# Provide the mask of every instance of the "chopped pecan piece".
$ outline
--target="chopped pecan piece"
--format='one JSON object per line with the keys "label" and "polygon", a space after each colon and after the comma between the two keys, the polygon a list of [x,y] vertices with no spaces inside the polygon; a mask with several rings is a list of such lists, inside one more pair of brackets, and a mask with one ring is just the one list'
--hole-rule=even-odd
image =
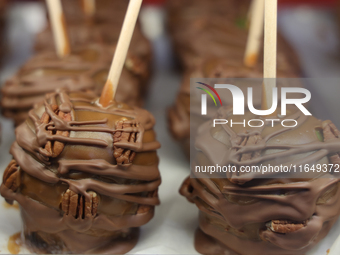
{"label": "chopped pecan piece", "polygon": [[16,161],[14,160],[12,160],[9,164],[5,170],[3,177],[3,182],[5,186],[15,192],[18,188],[19,187],[18,174],[19,174],[18,167],[19,167]]}
{"label": "chopped pecan piece", "polygon": [[[44,148],[44,152],[46,153],[46,156],[51,157],[53,153],[52,150],[52,142],[48,140]],[[43,124],[48,124],[50,121],[50,117],[47,112],[44,112],[40,120]],[[58,106],[56,105],[52,105],[51,107],[54,113],[55,112],[58,110]],[[50,130],[48,131],[47,131],[49,135],[52,135],[52,131]]]}
{"label": "chopped pecan piece", "polygon": [[287,220],[273,220],[267,225],[270,229],[270,230],[276,233],[286,234],[295,232],[307,226],[307,221],[299,222],[295,222]]}
{"label": "chopped pecan piece", "polygon": [[[63,150],[65,145],[64,144],[64,143],[57,141],[55,141],[53,145],[53,157],[57,157]],[[68,122],[72,120],[71,115],[70,113],[65,113],[61,111],[59,111],[58,116],[64,120]],[[56,133],[56,135],[61,135],[67,137],[68,137],[70,133],[69,131],[59,131],[59,129]]]}
{"label": "chopped pecan piece", "polygon": [[[119,142],[134,143],[136,142],[137,136],[136,132],[126,131],[118,131],[113,135],[113,139],[114,147],[113,145],[114,152],[114,156],[118,165],[132,163],[133,160],[136,154],[135,152],[127,149],[122,148],[115,146],[115,143]],[[132,129],[134,128],[138,128],[138,124],[134,124],[128,121],[118,121],[116,125],[116,129],[118,130],[122,130],[130,128]]]}
{"label": "chopped pecan piece", "polygon": [[83,219],[90,218],[94,216],[96,216],[98,207],[99,201],[98,195],[94,192],[91,191],[87,193],[89,194],[89,199],[82,195],[80,195],[68,189],[63,195],[62,197],[61,208],[65,215],[71,215],[75,218],[77,219],[79,218]]}
{"label": "chopped pecan piece", "polygon": [[[64,148],[64,143],[59,141],[48,141],[45,146],[43,151],[44,151],[46,156],[51,157],[57,157],[60,155]],[[58,115],[59,117],[65,121],[70,121],[72,120],[71,115],[70,113],[65,113],[59,110],[57,105],[52,105],[51,107],[54,113]],[[56,130],[58,131],[53,132],[53,130],[47,130],[48,134],[51,135],[55,134],[67,137],[69,136],[69,131],[62,131]],[[41,118],[41,122],[45,124],[49,124],[51,120],[51,118],[48,114],[47,112],[44,112]]]}

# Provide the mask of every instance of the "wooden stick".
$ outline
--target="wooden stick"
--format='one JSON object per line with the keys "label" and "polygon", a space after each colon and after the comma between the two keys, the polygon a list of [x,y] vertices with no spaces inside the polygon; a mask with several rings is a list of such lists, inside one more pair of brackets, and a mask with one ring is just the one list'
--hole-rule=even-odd
{"label": "wooden stick", "polygon": [[258,59],[259,53],[261,47],[263,31],[264,27],[264,0],[253,0],[252,8],[251,12],[250,26],[247,44],[245,53],[244,62],[245,66],[250,67],[254,67],[256,64]]}
{"label": "wooden stick", "polygon": [[277,0],[265,0],[265,25],[264,48],[264,81],[263,85],[262,106],[263,110],[269,109],[272,105],[272,91],[276,84],[275,82],[277,66]]}
{"label": "wooden stick", "polygon": [[143,0],[130,0],[128,8],[124,21],[115,52],[113,60],[108,77],[108,79],[102,92],[99,102],[103,107],[107,107],[114,99],[123,67],[125,62],[131,40],[141,6]]}
{"label": "wooden stick", "polygon": [[254,4],[256,0],[252,0],[250,4],[249,9],[247,13],[247,25],[249,29],[249,25],[251,21],[254,7]]}
{"label": "wooden stick", "polygon": [[71,53],[69,52],[71,51],[70,46],[69,39],[67,34],[65,18],[63,12],[61,2],[60,0],[46,0],[47,5],[49,12],[50,17],[50,21],[52,25],[52,29],[54,37],[54,40],[56,48],[57,54],[60,57],[64,57]]}
{"label": "wooden stick", "polygon": [[82,0],[82,2],[83,10],[86,16],[89,17],[93,17],[95,13],[96,9],[96,4],[95,0]]}

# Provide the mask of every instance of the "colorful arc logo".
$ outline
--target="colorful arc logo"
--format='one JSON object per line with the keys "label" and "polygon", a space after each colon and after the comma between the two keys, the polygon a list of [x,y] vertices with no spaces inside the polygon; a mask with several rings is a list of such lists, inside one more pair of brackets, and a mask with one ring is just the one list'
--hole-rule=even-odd
{"label": "colorful arc logo", "polygon": [[[221,99],[219,95],[215,89],[211,86],[207,84],[201,82],[197,82],[197,83],[207,87],[208,88],[215,93],[215,94],[219,100],[219,101],[222,107],[223,105]],[[216,101],[215,99],[211,92],[210,92],[207,90],[203,88],[199,87],[196,87],[201,90],[202,90],[208,94],[213,100],[215,104],[216,107],[217,105]]]}

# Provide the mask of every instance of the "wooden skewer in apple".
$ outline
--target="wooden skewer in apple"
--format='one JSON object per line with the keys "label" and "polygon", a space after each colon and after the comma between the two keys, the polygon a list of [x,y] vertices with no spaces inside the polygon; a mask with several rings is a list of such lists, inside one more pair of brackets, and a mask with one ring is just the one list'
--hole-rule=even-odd
{"label": "wooden skewer in apple", "polygon": [[248,37],[245,54],[244,58],[244,62],[245,66],[253,68],[256,65],[258,58],[262,42],[263,30],[264,26],[263,22],[264,22],[264,0],[253,0],[250,11],[250,25]]}
{"label": "wooden skewer in apple", "polygon": [[106,84],[105,85],[98,103],[104,108],[109,106],[112,101],[113,103],[115,97],[119,81],[129,48],[133,33],[137,20],[141,6],[143,0],[130,0],[128,8],[124,21],[114,56]]}
{"label": "wooden skewer in apple", "polygon": [[82,4],[83,10],[85,14],[88,18],[92,18],[94,16],[96,9],[96,0],[82,0]]}
{"label": "wooden skewer in apple", "polygon": [[62,58],[70,54],[71,51],[70,44],[67,32],[66,27],[65,17],[62,9],[62,5],[60,0],[46,0],[47,5],[51,23],[57,55]]}
{"label": "wooden skewer in apple", "polygon": [[269,109],[272,105],[273,100],[272,93],[273,90],[276,86],[277,62],[277,8],[278,4],[277,0],[265,0],[265,15],[264,38],[264,79],[262,91],[262,109],[265,110]]}

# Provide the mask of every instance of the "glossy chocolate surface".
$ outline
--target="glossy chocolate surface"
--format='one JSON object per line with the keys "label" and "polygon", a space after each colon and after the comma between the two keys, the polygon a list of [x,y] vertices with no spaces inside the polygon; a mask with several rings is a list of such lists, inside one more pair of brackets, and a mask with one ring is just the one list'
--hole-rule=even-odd
{"label": "glossy chocolate surface", "polygon": [[[148,222],[153,216],[155,206],[159,204],[157,190],[161,182],[156,151],[161,146],[156,140],[153,128],[155,121],[152,115],[147,111],[121,103],[114,103],[105,109],[98,105],[98,98],[92,94],[79,92],[75,93],[59,90],[59,92],[47,95],[43,103],[37,106],[29,112],[29,118],[16,129],[16,140],[10,150],[15,160],[10,164],[17,164],[16,171],[5,171],[4,182],[1,186],[1,195],[9,202],[15,200],[19,203],[24,226],[23,232],[26,238],[26,243],[32,251],[44,253],[125,253],[132,249],[138,238],[138,228]],[[16,175],[16,180],[10,179]],[[11,183],[15,183],[15,187]]]}
{"label": "glossy chocolate surface", "polygon": [[[293,175],[288,175],[284,177],[274,174],[267,176],[253,174],[243,175],[228,174],[223,178],[212,178],[207,174],[192,173],[198,178],[188,178],[182,185],[181,194],[197,205],[200,211],[199,222],[199,229],[196,233],[195,247],[202,254],[238,254],[245,255],[304,254],[325,237],[330,229],[337,220],[340,213],[340,200],[339,177],[334,173],[323,173],[311,172],[297,178]],[[340,132],[331,121],[322,121],[312,117],[308,117],[299,112],[290,112],[287,117],[298,120],[298,126],[294,128],[284,128],[280,125],[275,125],[274,128],[267,126],[263,128],[244,128],[240,126],[230,127],[226,125],[213,128],[210,121],[203,124],[199,129],[195,145],[197,149],[197,154],[192,166],[213,165],[217,163],[224,165],[230,164],[239,167],[249,165],[311,164],[315,163],[324,164],[339,164]],[[219,110],[217,118],[236,118],[240,116],[232,116],[231,108],[224,107]],[[244,117],[249,120],[257,116],[248,113]]]}

